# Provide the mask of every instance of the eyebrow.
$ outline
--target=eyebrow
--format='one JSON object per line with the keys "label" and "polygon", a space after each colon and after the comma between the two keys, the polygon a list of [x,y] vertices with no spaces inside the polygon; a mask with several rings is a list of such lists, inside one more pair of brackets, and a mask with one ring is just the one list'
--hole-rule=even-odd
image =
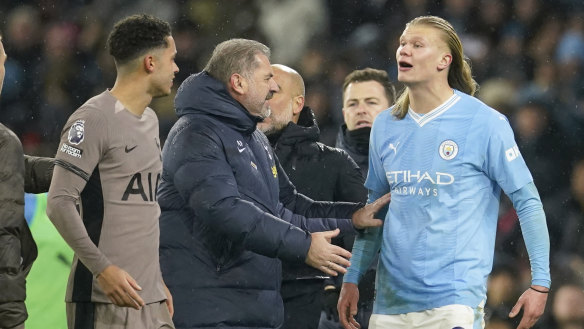
{"label": "eyebrow", "polygon": [[365,101],[375,99],[373,100],[378,100],[381,98],[374,96],[368,96],[370,97],[360,98],[354,98],[356,97],[350,98],[346,101],[348,102],[351,101],[355,101],[360,99],[364,99]]}

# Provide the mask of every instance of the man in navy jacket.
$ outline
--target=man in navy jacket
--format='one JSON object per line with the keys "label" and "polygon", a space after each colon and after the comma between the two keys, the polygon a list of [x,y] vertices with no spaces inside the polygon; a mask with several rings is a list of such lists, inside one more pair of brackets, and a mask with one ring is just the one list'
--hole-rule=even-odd
{"label": "man in navy jacket", "polygon": [[359,204],[345,203],[315,202],[297,193],[280,166],[264,134],[256,129],[256,124],[270,114],[267,101],[277,89],[269,59],[269,48],[255,40],[233,39],[218,45],[203,72],[190,76],[180,86],[175,101],[178,120],[170,131],[163,150],[163,171],[158,192],[158,201],[162,211],[160,221],[160,259],[164,279],[174,298],[175,311],[174,322],[177,328],[278,328],[283,322],[283,308],[280,293],[281,261],[304,262],[330,275],[345,272],[350,252],[329,243],[340,231],[348,232],[369,226],[378,226],[383,223],[372,216],[389,198],[358,210]]}

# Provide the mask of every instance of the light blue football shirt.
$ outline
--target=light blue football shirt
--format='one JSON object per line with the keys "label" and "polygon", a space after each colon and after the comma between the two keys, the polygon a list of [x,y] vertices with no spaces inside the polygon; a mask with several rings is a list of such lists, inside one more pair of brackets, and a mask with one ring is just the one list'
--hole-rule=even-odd
{"label": "light blue football shirt", "polygon": [[[518,149],[508,120],[501,114],[473,97],[455,90],[453,96],[436,109],[422,116],[410,110],[403,120],[396,119],[388,109],[378,115],[371,131],[369,171],[365,186],[376,196],[392,191],[392,199],[384,222],[376,284],[375,314],[398,314],[424,310],[451,304],[461,304],[476,307],[486,298],[486,280],[492,268],[499,204],[501,189],[510,195],[532,181],[532,177]],[[365,264],[354,264],[345,277],[346,282],[356,282]],[[374,243],[363,248],[375,248]]]}

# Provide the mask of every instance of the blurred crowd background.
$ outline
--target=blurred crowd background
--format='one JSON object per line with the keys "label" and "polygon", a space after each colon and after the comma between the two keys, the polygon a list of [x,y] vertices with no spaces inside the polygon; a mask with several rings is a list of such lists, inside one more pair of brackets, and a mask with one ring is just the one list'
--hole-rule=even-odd
{"label": "blurred crowd background", "polygon": [[[114,22],[128,14],[151,13],[171,23],[178,50],[177,61],[180,71],[176,76],[174,90],[189,75],[202,69],[216,44],[230,38],[240,37],[258,40],[272,47],[272,63],[281,63],[296,69],[306,79],[307,103],[316,113],[323,143],[333,146],[342,118],[342,81],[351,70],[369,67],[386,70],[395,82],[396,74],[395,52],[405,24],[414,17],[427,14],[438,15],[451,22],[461,37],[465,52],[471,61],[475,78],[481,87],[477,97],[509,117],[514,129],[519,147],[534,177],[544,203],[551,238],[552,288],[547,311],[537,328],[584,329],[584,2],[579,0],[223,0],[5,0],[0,3],[0,29],[8,57],[3,94],[0,99],[0,121],[18,134],[27,154],[50,156],[55,154],[61,130],[68,116],[90,97],[114,85],[115,65],[105,46],[107,35]],[[513,328],[518,322],[509,320],[507,315],[521,292],[529,285],[530,271],[517,217],[508,200],[502,202],[493,273],[490,278],[486,311],[489,329]],[[172,96],[155,100],[151,106],[159,114],[162,141],[176,119]]]}

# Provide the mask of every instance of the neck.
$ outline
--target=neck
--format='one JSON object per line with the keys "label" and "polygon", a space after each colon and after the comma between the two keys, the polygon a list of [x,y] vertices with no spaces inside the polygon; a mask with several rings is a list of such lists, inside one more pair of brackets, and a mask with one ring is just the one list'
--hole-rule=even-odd
{"label": "neck", "polygon": [[439,83],[441,84],[429,85],[422,85],[408,86],[409,92],[410,107],[418,114],[426,114],[445,102],[453,95],[453,89],[446,83]]}
{"label": "neck", "polygon": [[122,103],[126,109],[137,116],[141,116],[152,100],[152,95],[147,90],[146,81],[143,77],[139,77],[135,75],[126,75],[124,76],[118,75],[115,83],[111,91],[112,95]]}

